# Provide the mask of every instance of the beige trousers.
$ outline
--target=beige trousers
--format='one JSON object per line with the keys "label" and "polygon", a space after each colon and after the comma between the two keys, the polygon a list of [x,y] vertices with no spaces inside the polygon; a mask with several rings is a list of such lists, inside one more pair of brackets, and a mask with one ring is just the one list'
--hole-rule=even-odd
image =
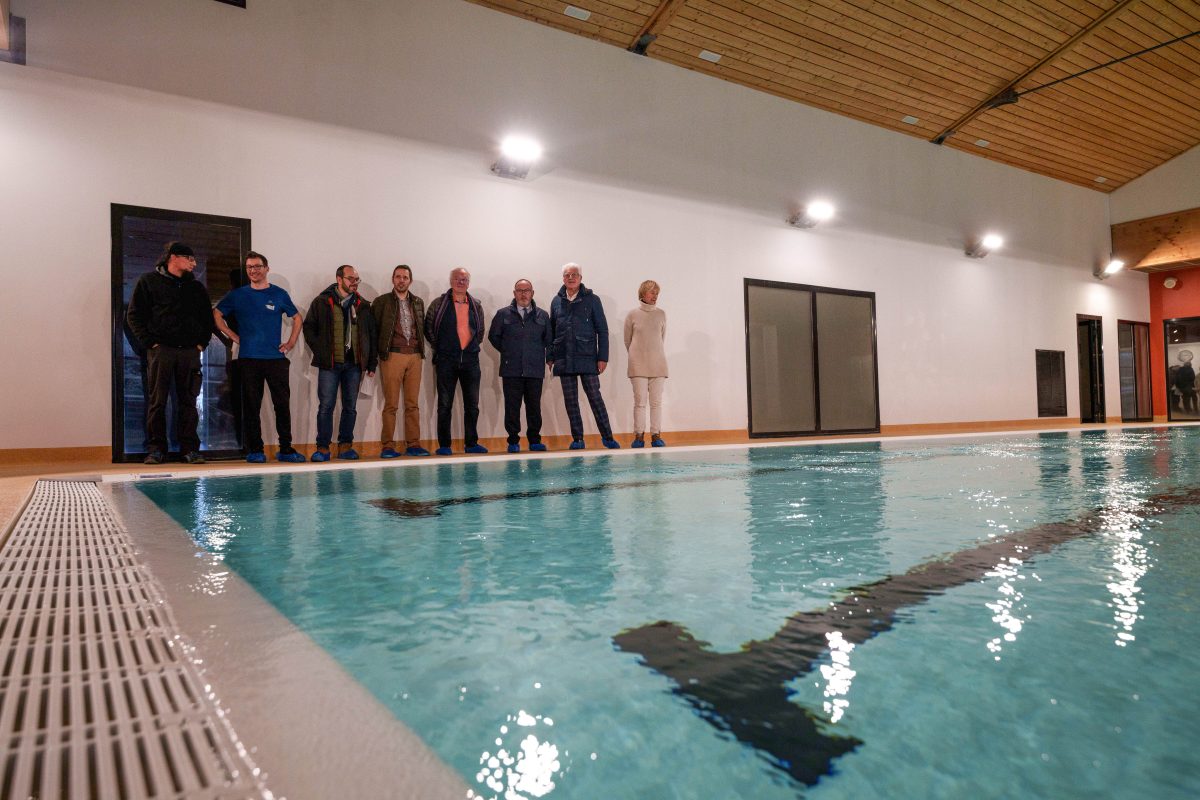
{"label": "beige trousers", "polygon": [[666,377],[631,377],[634,399],[634,434],[642,434],[647,431],[646,422],[647,400],[649,405],[649,433],[654,434],[661,434],[662,400]]}
{"label": "beige trousers", "polygon": [[420,447],[419,399],[422,377],[423,359],[417,354],[390,353],[387,359],[380,361],[379,369],[384,396],[382,416],[381,442],[382,448],[395,448],[395,440],[397,416],[401,394],[404,400],[404,427],[405,447]]}

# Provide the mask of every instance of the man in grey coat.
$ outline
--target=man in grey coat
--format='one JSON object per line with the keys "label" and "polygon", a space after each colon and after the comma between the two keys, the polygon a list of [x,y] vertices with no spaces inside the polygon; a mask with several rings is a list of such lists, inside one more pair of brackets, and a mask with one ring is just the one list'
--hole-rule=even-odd
{"label": "man in grey coat", "polygon": [[508,435],[508,453],[520,452],[520,408],[523,400],[526,408],[527,436],[530,451],[546,451],[546,447],[541,441],[541,400],[547,352],[551,342],[549,315],[533,303],[534,289],[530,280],[520,279],[514,286],[514,301],[497,312],[489,329],[488,340],[501,356],[499,373],[502,379],[505,408],[505,428]]}

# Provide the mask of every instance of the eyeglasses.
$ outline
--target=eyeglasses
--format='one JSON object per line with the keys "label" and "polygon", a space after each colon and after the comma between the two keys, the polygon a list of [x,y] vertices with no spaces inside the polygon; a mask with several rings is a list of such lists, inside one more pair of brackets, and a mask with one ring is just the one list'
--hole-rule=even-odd
{"label": "eyeglasses", "polygon": [[341,278],[347,283],[352,284],[357,284],[361,282],[361,278],[356,277],[354,278],[346,277]]}
{"label": "eyeglasses", "polygon": [[249,265],[245,267],[246,271],[259,270],[263,270],[268,268],[264,265]]}

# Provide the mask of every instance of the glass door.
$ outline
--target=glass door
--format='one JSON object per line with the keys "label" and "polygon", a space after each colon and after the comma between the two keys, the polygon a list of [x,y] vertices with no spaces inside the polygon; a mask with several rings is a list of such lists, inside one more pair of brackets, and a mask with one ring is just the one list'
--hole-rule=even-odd
{"label": "glass door", "polygon": [[874,294],[810,286],[746,279],[745,286],[748,411],[750,437],[879,431],[879,424]]}
{"label": "glass door", "polygon": [[[250,249],[250,220],[113,204],[111,208],[112,244],[112,347],[113,381],[112,390],[113,462],[139,461],[145,456],[146,358],[125,323],[125,315],[137,279],[153,269],[167,242],[182,241],[194,248],[197,263],[193,276],[205,285],[212,303],[245,280],[242,274],[242,254]],[[240,456],[240,393],[232,377],[232,363],[225,343],[214,337],[202,356],[203,385],[197,401],[200,419],[198,428],[203,454],[215,458]],[[177,453],[179,445],[174,436],[174,398],[168,406],[169,450]]]}
{"label": "glass door", "polygon": [[1149,323],[1118,321],[1118,341],[1122,421],[1151,421],[1153,417],[1151,398],[1149,332]]}
{"label": "glass door", "polygon": [[1197,365],[1200,361],[1200,317],[1168,320],[1164,322],[1168,411],[1168,419],[1173,421],[1199,420],[1200,416],[1198,406]]}

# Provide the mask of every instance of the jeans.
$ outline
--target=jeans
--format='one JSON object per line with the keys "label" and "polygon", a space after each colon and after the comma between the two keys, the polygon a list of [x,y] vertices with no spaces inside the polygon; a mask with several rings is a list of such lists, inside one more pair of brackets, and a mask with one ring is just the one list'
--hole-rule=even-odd
{"label": "jeans", "polygon": [[471,447],[478,444],[477,423],[479,412],[478,400],[481,374],[479,365],[477,361],[463,363],[460,359],[444,356],[435,366],[437,382],[437,434],[439,447],[451,447],[451,416],[456,385],[461,384],[464,410],[464,447]]}
{"label": "jeans", "polygon": [[336,364],[330,369],[318,369],[318,403],[316,444],[318,448],[328,448],[331,442],[333,413],[338,393],[340,388],[342,408],[339,421],[338,436],[338,444],[349,444],[353,442],[355,424],[357,415],[356,406],[362,371],[358,364],[348,363]]}

